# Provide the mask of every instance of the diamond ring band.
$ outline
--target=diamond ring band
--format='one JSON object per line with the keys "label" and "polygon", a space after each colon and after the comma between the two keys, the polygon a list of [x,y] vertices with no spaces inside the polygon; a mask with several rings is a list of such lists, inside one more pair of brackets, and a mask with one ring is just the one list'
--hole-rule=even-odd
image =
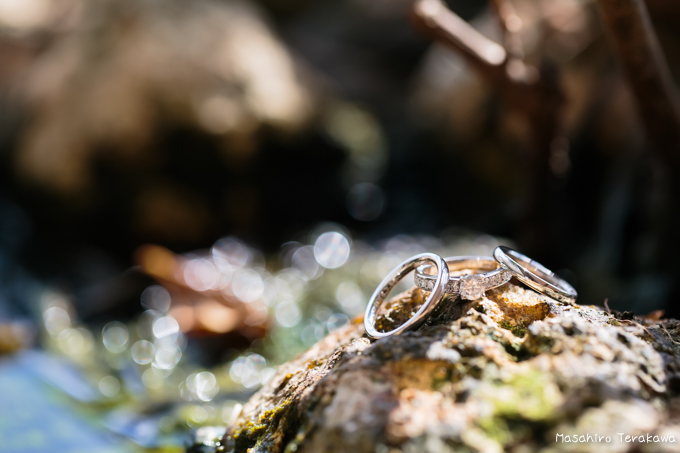
{"label": "diamond ring band", "polygon": [[[463,256],[444,258],[432,253],[424,253],[416,255],[401,263],[388,274],[376,289],[370,299],[364,317],[365,331],[369,338],[376,339],[400,334],[406,331],[416,329],[424,323],[447,293],[459,296],[463,299],[472,300],[481,298],[487,290],[502,285],[514,277],[534,290],[563,303],[572,304],[576,301],[577,293],[572,286],[539,263],[507,247],[499,246],[494,251],[493,257],[477,256]],[[380,305],[384,302],[392,289],[408,274],[415,270],[415,285],[430,293],[417,311],[404,323],[389,331],[379,331],[376,327]],[[464,270],[479,271],[468,275],[449,275]]]}
{"label": "diamond ring band", "polygon": [[[482,297],[486,290],[502,285],[511,279],[511,272],[501,267],[499,263],[491,257],[481,256],[459,256],[444,258],[451,272],[463,270],[488,271],[466,275],[451,275],[445,285],[445,293],[459,295],[462,299],[473,300]],[[414,279],[417,287],[428,291],[432,291],[437,276],[432,274],[433,265],[426,264],[419,266],[416,270]]]}

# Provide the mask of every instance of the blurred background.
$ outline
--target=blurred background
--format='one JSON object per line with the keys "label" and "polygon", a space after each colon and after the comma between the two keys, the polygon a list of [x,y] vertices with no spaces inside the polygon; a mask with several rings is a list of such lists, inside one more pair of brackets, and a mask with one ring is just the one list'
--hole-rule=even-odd
{"label": "blurred background", "polygon": [[[680,318],[674,287],[680,267],[676,234],[680,229],[678,124],[663,116],[664,101],[675,107],[675,83],[666,84],[658,102],[636,83],[634,43],[622,42],[607,17],[592,0],[449,1],[454,17],[437,2],[391,1],[223,0],[0,0],[0,353],[0,452],[35,451],[50,442],[50,451],[182,451],[192,428],[227,425],[245,399],[272,375],[275,367],[360,314],[375,286],[393,266],[414,253],[489,254],[497,244],[509,244],[556,271],[578,288],[580,302],[643,315],[658,310]],[[646,7],[662,67],[670,77],[680,72],[680,6],[671,0],[647,0]],[[220,429],[203,428],[207,444]]]}

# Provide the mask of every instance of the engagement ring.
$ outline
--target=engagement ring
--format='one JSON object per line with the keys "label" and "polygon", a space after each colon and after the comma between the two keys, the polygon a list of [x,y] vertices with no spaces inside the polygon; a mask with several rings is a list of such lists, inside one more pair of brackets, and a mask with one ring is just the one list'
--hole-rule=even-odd
{"label": "engagement ring", "polygon": [[[473,300],[481,298],[487,290],[502,285],[511,279],[511,273],[500,267],[499,263],[491,257],[481,256],[457,256],[445,258],[450,272],[466,269],[482,271],[487,271],[468,275],[456,276],[450,276],[445,285],[445,292],[450,294],[459,295],[462,299]],[[415,284],[420,288],[431,292],[434,287],[437,276],[432,274],[433,266],[429,264],[418,266],[415,273]]]}

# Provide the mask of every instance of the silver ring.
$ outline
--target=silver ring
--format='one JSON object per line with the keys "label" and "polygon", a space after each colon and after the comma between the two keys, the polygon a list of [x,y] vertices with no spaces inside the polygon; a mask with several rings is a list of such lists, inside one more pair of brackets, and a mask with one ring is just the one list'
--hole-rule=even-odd
{"label": "silver ring", "polygon": [[516,251],[504,246],[499,246],[494,251],[494,257],[503,268],[508,270],[520,281],[533,289],[554,299],[564,303],[573,304],[577,298],[577,292],[572,286],[539,263]]}
{"label": "silver ring", "polygon": [[[367,335],[372,339],[377,339],[393,335],[398,335],[407,330],[419,327],[427,318],[435,307],[444,296],[444,283],[448,281],[449,277],[448,267],[444,259],[438,255],[431,253],[422,253],[414,256],[403,262],[390,272],[380,284],[371,297],[365,312],[364,324]],[[410,319],[400,326],[388,332],[379,332],[375,327],[378,308],[398,282],[419,265],[428,261],[437,265],[438,271],[432,291],[420,308]]]}
{"label": "silver ring", "polygon": [[[450,276],[448,281],[445,285],[445,292],[450,294],[459,295],[462,299],[473,300],[481,298],[487,290],[502,285],[511,279],[511,273],[500,267],[499,263],[492,257],[484,256],[456,256],[444,258],[450,271],[466,269],[488,271],[486,272],[460,276]],[[433,266],[429,264],[418,266],[414,278],[416,286],[430,292],[435,285],[436,276],[428,272]]]}

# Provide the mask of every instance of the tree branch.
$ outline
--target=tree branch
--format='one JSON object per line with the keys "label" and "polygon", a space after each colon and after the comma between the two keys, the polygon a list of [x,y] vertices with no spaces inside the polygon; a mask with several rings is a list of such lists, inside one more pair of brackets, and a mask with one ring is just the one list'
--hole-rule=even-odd
{"label": "tree branch", "polygon": [[516,13],[513,5],[510,0],[492,0],[488,3],[495,9],[501,31],[503,35],[503,45],[509,55],[509,58],[515,58],[520,59],[524,56],[521,39],[518,32],[522,27],[522,21]]}
{"label": "tree branch", "polygon": [[[540,69],[526,64],[512,52],[484,36],[450,10],[439,0],[418,0],[414,6],[413,14],[416,25],[432,38],[457,51],[488,82],[506,104],[524,114],[532,131],[528,169],[528,206],[520,227],[521,242],[526,250],[540,251],[548,236],[546,221],[550,189],[551,171],[549,164],[550,148],[560,129],[559,115],[565,98],[558,84],[557,73],[549,64],[543,64]],[[508,14],[506,18],[510,20],[510,28],[514,27],[508,11],[501,3],[506,0],[498,0],[498,14]],[[501,17],[502,27],[508,27],[508,21]]]}
{"label": "tree branch", "polygon": [[680,175],[680,99],[670,73],[667,62],[663,54],[646,8],[642,0],[598,0],[604,19],[628,78],[637,101],[650,143],[666,165],[670,166],[674,175]]}
{"label": "tree branch", "polygon": [[417,25],[437,40],[444,42],[459,52],[467,61],[478,69],[487,72],[496,72],[501,70],[507,58],[506,50],[500,45],[484,36],[462,19],[451,11],[439,0],[419,0],[414,7],[414,15]]}

